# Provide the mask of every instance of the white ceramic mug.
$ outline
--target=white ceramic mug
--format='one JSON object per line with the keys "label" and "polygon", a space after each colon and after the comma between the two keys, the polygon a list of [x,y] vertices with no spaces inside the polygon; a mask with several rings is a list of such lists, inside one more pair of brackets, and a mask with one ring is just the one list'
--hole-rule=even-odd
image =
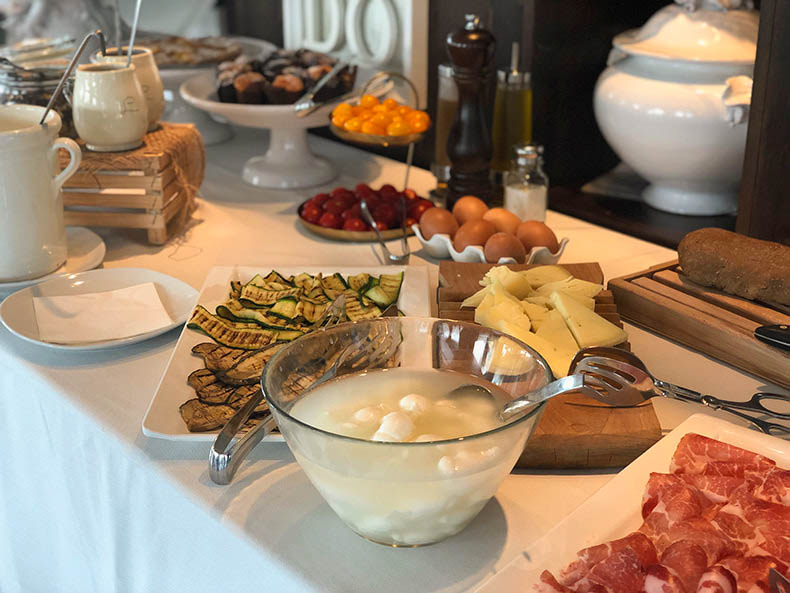
{"label": "white ceramic mug", "polygon": [[[67,254],[66,236],[63,218],[62,184],[74,173],[81,161],[81,149],[72,139],[56,137],[61,127],[61,117],[54,111],[50,111],[44,124],[39,124],[45,110],[43,107],[27,105],[0,105],[0,282],[20,281],[42,276],[54,271],[65,262]],[[58,151],[61,147],[70,153],[70,162],[59,174]]]}
{"label": "white ceramic mug", "polygon": [[[135,71],[146,101],[148,112],[148,132],[158,128],[164,110],[165,104],[163,85],[152,51],[148,48],[135,46],[132,52],[132,63],[135,67]],[[103,55],[99,51],[91,59],[96,63],[126,63],[127,59],[128,46],[123,46],[120,55],[117,47],[107,48],[107,54]]]}
{"label": "white ceramic mug", "polygon": [[72,103],[74,124],[78,134],[85,141],[87,149],[102,152],[111,152],[129,150],[139,147],[148,128],[148,116],[147,105],[139,82],[135,73],[135,65],[106,63],[80,65],[75,75]]}

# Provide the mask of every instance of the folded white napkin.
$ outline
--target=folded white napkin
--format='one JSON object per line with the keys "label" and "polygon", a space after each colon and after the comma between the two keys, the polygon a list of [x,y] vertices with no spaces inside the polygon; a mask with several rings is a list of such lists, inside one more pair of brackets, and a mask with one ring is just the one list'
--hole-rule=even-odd
{"label": "folded white napkin", "polygon": [[79,295],[40,297],[32,297],[41,341],[66,344],[104,341],[124,338],[156,330],[172,324],[172,320],[164,308],[154,284],[150,282],[117,290]]}

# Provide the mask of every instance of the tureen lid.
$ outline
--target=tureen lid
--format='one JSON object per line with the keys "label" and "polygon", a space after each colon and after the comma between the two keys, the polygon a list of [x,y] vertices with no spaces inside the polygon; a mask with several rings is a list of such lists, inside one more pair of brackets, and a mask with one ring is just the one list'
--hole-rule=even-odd
{"label": "tureen lid", "polygon": [[642,28],[627,31],[613,38],[613,46],[626,53],[668,59],[707,62],[754,63],[759,20],[759,12],[752,10],[718,10],[707,8],[703,0],[703,9],[690,11],[678,5],[669,5],[656,12]]}

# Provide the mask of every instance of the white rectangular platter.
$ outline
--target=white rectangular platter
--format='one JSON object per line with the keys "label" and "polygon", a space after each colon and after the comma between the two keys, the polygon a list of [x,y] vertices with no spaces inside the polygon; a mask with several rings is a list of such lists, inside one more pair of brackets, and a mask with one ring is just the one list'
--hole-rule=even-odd
{"label": "white rectangular platter", "polygon": [[[273,269],[287,276],[302,273],[316,274],[320,272],[326,275],[338,272],[345,277],[364,272],[376,275],[404,272],[404,279],[398,302],[399,309],[409,316],[429,317],[431,313],[431,304],[427,271],[425,267],[409,266],[326,267],[290,267],[266,266],[246,267],[237,266],[233,267],[213,267],[207,276],[197,301],[211,312],[219,305],[226,301],[232,280],[247,282],[258,272],[265,276]],[[214,441],[217,431],[194,433],[188,431],[179,411],[179,406],[195,396],[193,389],[187,384],[187,375],[203,366],[202,358],[192,355],[191,349],[200,342],[212,341],[208,336],[184,327],[155,394],[150,404],[142,423],[142,433],[149,437],[182,441]],[[265,440],[283,440],[280,434],[269,435]]]}
{"label": "white rectangular platter", "polygon": [[533,544],[478,588],[474,593],[531,593],[543,570],[549,570],[556,575],[576,558],[576,553],[581,549],[622,537],[639,528],[642,522],[641,513],[642,494],[651,472],[668,472],[671,459],[680,440],[685,434],[696,433],[728,443],[771,458],[784,467],[790,467],[790,442],[746,428],[707,415],[698,414],[691,416],[623,470],[557,525],[545,536]]}

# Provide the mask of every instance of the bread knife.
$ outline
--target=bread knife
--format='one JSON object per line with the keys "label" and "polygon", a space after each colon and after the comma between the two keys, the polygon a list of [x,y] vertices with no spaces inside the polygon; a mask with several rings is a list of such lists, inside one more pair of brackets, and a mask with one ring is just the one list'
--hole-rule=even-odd
{"label": "bread knife", "polygon": [[785,350],[790,351],[790,325],[784,324],[777,324],[773,325],[767,325],[755,328],[754,337],[772,346]]}

